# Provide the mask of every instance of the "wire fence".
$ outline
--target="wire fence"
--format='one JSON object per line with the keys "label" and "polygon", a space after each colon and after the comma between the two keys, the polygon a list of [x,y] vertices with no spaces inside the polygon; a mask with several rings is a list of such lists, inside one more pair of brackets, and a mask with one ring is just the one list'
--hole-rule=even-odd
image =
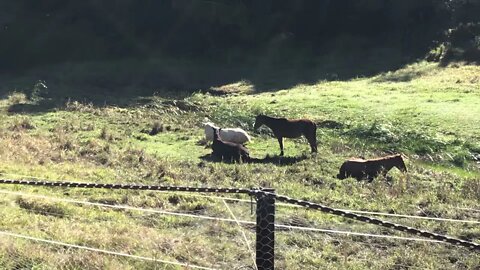
{"label": "wire fence", "polygon": [[[275,250],[275,234],[293,232],[321,233],[325,235],[342,235],[352,237],[361,237],[367,239],[387,239],[391,241],[402,241],[420,243],[451,244],[468,248],[473,252],[480,251],[480,245],[473,242],[393,223],[370,217],[359,215],[364,214],[388,216],[399,218],[424,219],[434,222],[449,222],[462,224],[478,224],[478,221],[384,213],[371,211],[357,211],[331,208],[323,205],[299,200],[276,194],[273,190],[251,189],[188,187],[155,186],[128,184],[108,184],[22,180],[0,179],[0,184],[54,187],[108,189],[139,190],[165,191],[169,193],[174,192],[188,192],[189,195],[218,201],[222,203],[224,209],[223,216],[216,216],[201,214],[197,211],[188,213],[154,208],[136,207],[127,205],[111,204],[50,196],[7,190],[0,190],[0,194],[19,197],[27,197],[55,202],[126,211],[140,212],[146,214],[150,214],[202,220],[230,224],[227,228],[244,247],[241,255],[237,256],[243,258],[237,265],[237,269],[273,269],[275,265],[275,259],[279,257]],[[399,231],[403,233],[412,234],[417,237],[382,234],[306,226],[301,226],[275,221],[276,206],[289,206],[289,205],[322,212]],[[10,237],[69,248],[101,253],[107,255],[180,266],[193,269],[212,269],[225,268],[225,264],[207,265],[200,263],[190,263],[179,260],[172,260],[123,252],[102,248],[64,242],[57,240],[33,236],[4,229],[0,230],[0,234]],[[238,203],[252,203],[255,207],[256,221],[245,219],[239,216],[245,217],[244,209],[239,215],[233,207]],[[213,195],[204,195],[210,193],[244,194],[251,196],[256,201]],[[45,211],[52,216],[59,215],[53,212]],[[36,208],[36,213],[46,212]],[[377,242],[372,244],[380,246]]]}

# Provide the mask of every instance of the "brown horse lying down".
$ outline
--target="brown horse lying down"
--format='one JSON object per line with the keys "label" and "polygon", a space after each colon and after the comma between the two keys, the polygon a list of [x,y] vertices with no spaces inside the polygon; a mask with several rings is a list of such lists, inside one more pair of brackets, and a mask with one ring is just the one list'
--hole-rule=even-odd
{"label": "brown horse lying down", "polygon": [[249,152],[247,148],[240,144],[229,142],[222,141],[219,135],[220,129],[213,128],[213,132],[212,155],[213,155],[223,160],[231,161],[233,160],[238,162],[243,161],[250,161]]}
{"label": "brown horse lying down", "polygon": [[397,154],[384,157],[373,159],[352,159],[348,160],[343,163],[337,176],[338,179],[344,179],[348,177],[352,177],[359,180],[367,178],[370,182],[377,176],[381,173],[385,177],[389,170],[396,166],[401,172],[407,172],[405,164],[401,154]]}
{"label": "brown horse lying down", "polygon": [[311,152],[317,152],[316,131],[316,124],[310,120],[306,119],[289,120],[285,118],[275,118],[260,114],[256,117],[254,126],[254,130],[257,130],[260,126],[265,125],[269,127],[272,131],[277,139],[279,143],[281,152],[280,155],[284,156],[283,138],[296,138],[304,135],[309,143],[311,148]]}

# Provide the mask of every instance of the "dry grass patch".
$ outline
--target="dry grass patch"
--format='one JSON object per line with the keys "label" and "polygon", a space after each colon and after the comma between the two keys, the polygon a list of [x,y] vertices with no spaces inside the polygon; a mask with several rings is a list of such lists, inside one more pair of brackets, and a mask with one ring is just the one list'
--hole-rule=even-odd
{"label": "dry grass patch", "polygon": [[219,96],[233,94],[250,94],[255,92],[255,90],[254,86],[251,82],[244,80],[241,81],[224,85],[220,86],[212,87],[207,91],[206,92],[211,94],[212,95]]}

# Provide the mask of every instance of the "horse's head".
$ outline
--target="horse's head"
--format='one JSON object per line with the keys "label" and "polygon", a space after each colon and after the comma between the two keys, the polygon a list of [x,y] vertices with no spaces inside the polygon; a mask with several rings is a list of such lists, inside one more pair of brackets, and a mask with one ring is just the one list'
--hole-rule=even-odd
{"label": "horse's head", "polygon": [[212,127],[213,131],[213,140],[216,141],[214,140],[218,140],[220,139],[219,132],[220,129],[218,129],[214,127]]}
{"label": "horse's head", "polygon": [[257,114],[254,125],[254,130],[256,130],[261,126],[265,123],[264,122],[265,116],[263,114],[259,114],[258,116]]}
{"label": "horse's head", "polygon": [[202,124],[206,127],[204,128],[215,128],[219,129],[218,128],[214,123],[210,122],[205,122]]}
{"label": "horse's head", "polygon": [[403,172],[407,172],[407,169],[405,163],[403,159],[402,154],[398,154],[394,156],[395,160],[395,165],[399,170]]}

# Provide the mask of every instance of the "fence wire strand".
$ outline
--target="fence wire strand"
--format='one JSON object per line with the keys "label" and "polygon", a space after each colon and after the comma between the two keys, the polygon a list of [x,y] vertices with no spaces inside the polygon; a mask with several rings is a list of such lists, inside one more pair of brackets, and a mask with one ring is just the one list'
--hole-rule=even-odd
{"label": "fence wire strand", "polygon": [[[451,218],[433,217],[403,214],[380,212],[376,211],[358,210],[337,208],[337,210],[346,211],[353,213],[393,217],[418,219],[435,221],[439,221],[459,223],[463,223],[480,224],[480,221],[475,220],[455,219]],[[221,196],[204,195],[192,193],[187,196],[206,198],[217,200],[225,200],[246,203],[250,204],[251,200],[244,199],[232,198]],[[39,180],[46,181],[58,181],[33,176],[16,174],[4,173],[0,173],[0,175],[14,176]],[[460,207],[448,206],[451,208],[467,211],[476,212],[480,213],[479,209]],[[279,202],[275,204],[278,206],[282,206],[289,207],[300,208],[303,206],[292,204]],[[175,190],[170,192],[176,192]]]}
{"label": "fence wire strand", "polygon": [[309,209],[313,209],[321,211],[327,213],[352,219],[359,221],[384,227],[404,232],[421,236],[432,239],[438,240],[452,244],[461,246],[469,248],[476,251],[480,251],[480,244],[451,237],[450,236],[442,235],[414,228],[378,219],[360,215],[346,211],[339,210],[316,203],[312,203],[312,202],[294,199],[289,197],[266,192],[264,193],[276,198],[277,200],[289,203],[300,205]]}
{"label": "fence wire strand", "polygon": [[235,221],[235,222],[238,226],[240,232],[242,233],[243,239],[248,250],[251,255],[255,269],[259,269],[258,268],[256,264],[255,251],[254,253],[245,233],[243,229],[243,228],[231,209],[228,205],[226,201],[224,200],[223,202],[226,208],[229,212],[232,217]]}
{"label": "fence wire strand", "polygon": [[323,212],[372,224],[412,234],[414,234],[428,238],[443,241],[452,244],[469,248],[473,250],[480,251],[480,244],[430,232],[369,217],[342,210],[329,207],[316,203],[293,199],[286,196],[255,189],[221,188],[201,187],[187,187],[165,186],[157,186],[130,184],[113,184],[91,183],[63,182],[59,182],[14,180],[0,179],[0,184],[13,184],[55,187],[99,188],[112,189],[143,190],[168,191],[200,192],[201,193],[240,193],[258,196],[258,193],[275,198],[279,201],[299,205],[311,209],[319,210]]}
{"label": "fence wire strand", "polygon": [[[249,226],[255,225],[256,223],[252,221],[230,219],[199,215],[179,213],[153,209],[116,205],[97,203],[67,199],[53,197],[41,195],[28,194],[19,192],[15,192],[0,190],[0,193],[12,195],[38,198],[61,202],[65,202],[79,204],[101,207],[131,210],[146,212],[150,212],[162,214],[193,218],[226,222],[237,223]],[[275,227],[284,229],[293,230],[308,231],[335,234],[352,235],[379,238],[395,239],[400,240],[412,241],[445,243],[441,241],[421,238],[414,238],[386,235],[365,233],[330,229],[323,229],[311,227],[293,226],[285,224],[275,224]],[[38,211],[39,212],[50,214],[50,212]]]}
{"label": "fence wire strand", "polygon": [[0,231],[1,236],[2,235],[25,239],[49,244],[58,245],[73,248],[87,250],[100,253],[131,258],[140,260],[156,262],[160,263],[180,266],[198,269],[213,270],[216,268],[211,268],[194,265],[192,264],[176,262],[172,261],[162,260],[154,258],[146,257],[124,253],[95,248],[84,246],[76,245],[58,241],[39,238],[29,236],[5,231]]}

